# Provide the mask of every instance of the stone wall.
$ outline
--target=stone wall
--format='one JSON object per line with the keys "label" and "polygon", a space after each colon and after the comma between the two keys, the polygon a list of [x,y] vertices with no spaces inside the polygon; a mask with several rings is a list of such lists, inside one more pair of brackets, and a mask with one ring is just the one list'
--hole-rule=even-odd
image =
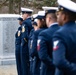
{"label": "stone wall", "polygon": [[17,17],[18,19],[19,15],[11,14],[0,14],[0,64],[10,64],[15,63],[15,33],[19,25],[18,22]]}

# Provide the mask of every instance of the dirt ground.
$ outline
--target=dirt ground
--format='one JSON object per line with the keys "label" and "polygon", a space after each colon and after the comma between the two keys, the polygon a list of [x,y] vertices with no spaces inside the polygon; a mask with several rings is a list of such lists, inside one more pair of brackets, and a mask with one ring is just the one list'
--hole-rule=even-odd
{"label": "dirt ground", "polygon": [[3,65],[1,66],[0,67],[0,75],[17,75],[16,65]]}

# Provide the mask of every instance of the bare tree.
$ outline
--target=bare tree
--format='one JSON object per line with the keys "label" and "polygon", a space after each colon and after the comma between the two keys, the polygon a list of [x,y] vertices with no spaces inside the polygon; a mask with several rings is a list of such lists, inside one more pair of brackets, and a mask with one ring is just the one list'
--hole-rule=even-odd
{"label": "bare tree", "polygon": [[[6,11],[7,9],[9,10],[5,13],[18,13],[16,14],[20,13],[21,10],[19,9],[22,7],[27,7],[35,9],[36,9],[38,10],[36,11],[41,10],[42,6],[56,6],[56,0],[49,0],[51,1],[45,0],[4,0],[0,1],[0,8],[4,6],[8,6],[7,7]],[[1,11],[1,13],[2,13],[2,12]]]}

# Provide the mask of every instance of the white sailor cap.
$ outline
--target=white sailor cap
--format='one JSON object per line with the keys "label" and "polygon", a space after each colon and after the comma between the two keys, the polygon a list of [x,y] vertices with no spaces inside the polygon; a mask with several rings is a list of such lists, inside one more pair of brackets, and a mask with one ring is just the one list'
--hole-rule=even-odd
{"label": "white sailor cap", "polygon": [[45,11],[39,11],[38,14],[39,15],[35,18],[38,19],[44,19],[45,17]]}
{"label": "white sailor cap", "polygon": [[45,16],[50,13],[54,13],[59,9],[56,7],[42,7],[43,11],[44,9],[46,13],[45,12]]}
{"label": "white sailor cap", "polygon": [[61,1],[63,0],[58,0],[59,8],[58,6],[58,11],[70,11],[76,13],[76,3],[70,0],[65,0]]}
{"label": "white sailor cap", "polygon": [[28,8],[25,8],[21,7],[21,10],[22,14],[27,13],[31,14],[31,13],[34,11]]}
{"label": "white sailor cap", "polygon": [[34,21],[34,20],[37,16],[39,14],[34,14],[31,16],[31,20]]}
{"label": "white sailor cap", "polygon": [[33,14],[32,17],[35,18],[36,18],[38,14]]}
{"label": "white sailor cap", "polygon": [[57,10],[59,8],[55,7],[49,7],[45,6],[41,8],[46,11],[49,10]]}
{"label": "white sailor cap", "polygon": [[37,19],[36,18],[38,14],[34,14],[31,16],[32,24],[33,25],[37,26]]}

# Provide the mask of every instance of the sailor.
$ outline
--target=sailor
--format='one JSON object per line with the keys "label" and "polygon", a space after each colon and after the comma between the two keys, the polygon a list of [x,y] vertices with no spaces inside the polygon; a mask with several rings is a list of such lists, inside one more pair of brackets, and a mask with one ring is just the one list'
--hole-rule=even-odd
{"label": "sailor", "polygon": [[56,67],[57,67],[56,72],[56,74],[54,75],[76,75],[76,22],[75,24],[76,16],[76,10],[75,6],[76,8],[76,3],[70,0],[65,0],[61,1],[63,0],[58,0],[58,5],[59,3],[58,9],[57,20],[59,24],[59,25],[63,26],[54,34],[53,39],[53,61]]}
{"label": "sailor", "polygon": [[20,17],[18,18],[19,24],[21,26],[19,26],[17,31],[15,35],[15,53],[16,61],[17,71],[18,75],[22,75],[21,62],[21,57],[19,56],[21,56],[20,52],[21,42],[21,34],[22,28],[21,30],[23,19],[24,18]]}
{"label": "sailor", "polygon": [[22,16],[24,21],[23,21],[22,25],[22,29],[21,42],[21,61],[22,71],[22,75],[29,75],[29,55],[28,44],[28,40],[29,34],[32,28],[31,13],[32,15],[33,10],[32,10],[28,8],[23,8],[21,7]]}
{"label": "sailor", "polygon": [[45,16],[46,24],[48,28],[45,30],[41,32],[40,33],[38,37],[38,43],[37,41],[38,44],[37,45],[38,49],[37,47],[39,57],[41,61],[41,70],[40,75],[54,75],[55,71],[55,67],[53,63],[52,52],[53,50],[52,45],[53,47],[52,39],[54,38],[52,38],[55,32],[60,28],[57,22],[57,18],[55,12],[56,14],[57,7],[43,7],[43,8],[46,12]]}
{"label": "sailor", "polygon": [[45,11],[39,11],[38,14],[37,18],[36,16],[37,22],[37,27],[38,25],[37,30],[34,31],[33,37],[32,48],[31,57],[34,58],[33,67],[33,75],[40,75],[40,66],[41,62],[38,55],[37,48],[37,42],[38,36],[40,32],[46,29],[45,20]]}

